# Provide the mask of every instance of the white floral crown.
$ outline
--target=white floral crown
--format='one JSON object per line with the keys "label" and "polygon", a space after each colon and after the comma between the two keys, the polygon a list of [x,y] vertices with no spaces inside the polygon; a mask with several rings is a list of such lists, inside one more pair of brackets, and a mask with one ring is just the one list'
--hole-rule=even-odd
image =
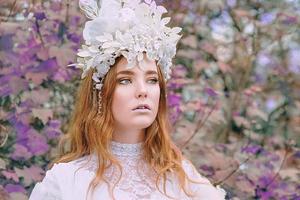
{"label": "white floral crown", "polygon": [[169,79],[170,69],[172,65],[172,59],[176,53],[176,44],[182,36],[178,34],[182,29],[178,27],[170,28],[165,25],[170,22],[170,17],[162,18],[162,14],[167,13],[167,10],[162,6],[157,6],[154,0],[145,0],[145,3],[140,0],[79,0],[79,6],[85,13],[87,17],[92,20],[86,22],[83,31],[83,37],[86,43],[78,50],[77,57],[77,63],[68,66],[75,66],[83,70],[81,78],[85,77],[90,68],[95,68],[96,70],[92,77],[95,83],[95,88],[101,90],[104,77],[115,62],[116,58],[122,55],[127,59],[128,64],[128,68],[134,67],[137,63],[142,66],[143,55],[144,51],[150,60],[157,60],[159,65],[162,69],[165,79]]}

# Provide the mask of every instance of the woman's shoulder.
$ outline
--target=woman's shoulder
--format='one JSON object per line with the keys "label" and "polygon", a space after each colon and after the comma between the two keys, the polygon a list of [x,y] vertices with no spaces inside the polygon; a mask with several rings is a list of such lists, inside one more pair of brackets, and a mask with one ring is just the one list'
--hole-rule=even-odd
{"label": "woman's shoulder", "polygon": [[193,181],[197,182],[198,183],[190,182],[189,183],[190,188],[194,193],[195,191],[197,198],[195,199],[207,199],[224,200],[226,195],[226,194],[225,190],[220,187],[219,185],[215,187],[209,180],[198,172],[196,168],[191,161],[185,158],[182,161],[182,166],[185,172],[189,178]]}
{"label": "woman's shoulder", "polygon": [[61,199],[61,191],[59,181],[59,172],[64,165],[59,163],[60,164],[54,164],[51,169],[47,170],[45,176],[41,182],[36,183],[35,187],[33,189],[29,198],[29,200],[37,200],[43,197],[46,199],[57,199],[57,200]]}
{"label": "woman's shoulder", "polygon": [[61,198],[62,194],[62,186],[67,187],[68,183],[72,178],[75,173],[80,167],[80,163],[84,163],[82,162],[87,158],[83,157],[69,162],[59,163],[55,163],[51,168],[47,170],[43,179],[43,180],[37,183],[36,184],[31,193],[29,200],[36,200],[40,199],[41,196],[45,197],[44,200],[53,199],[59,200]]}
{"label": "woman's shoulder", "polygon": [[62,173],[64,174],[69,173],[74,171],[79,168],[79,163],[80,163],[85,159],[83,158],[78,158],[78,159],[67,162],[62,162],[54,163],[51,168],[49,168],[46,172],[46,173],[45,177],[49,176],[53,176],[60,175]]}
{"label": "woman's shoulder", "polygon": [[86,155],[70,161],[68,162],[62,162],[54,163],[54,165],[46,172],[51,172],[56,174],[59,173],[68,171],[69,172],[73,172],[85,166],[89,163],[94,163],[94,156],[90,155]]}

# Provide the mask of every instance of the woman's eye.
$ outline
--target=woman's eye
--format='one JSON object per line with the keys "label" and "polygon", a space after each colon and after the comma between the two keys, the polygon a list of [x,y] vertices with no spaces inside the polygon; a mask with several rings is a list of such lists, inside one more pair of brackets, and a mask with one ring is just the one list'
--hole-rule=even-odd
{"label": "woman's eye", "polygon": [[152,78],[154,79],[150,79],[149,82],[155,84],[159,81],[158,80],[157,78]]}
{"label": "woman's eye", "polygon": [[[121,84],[126,85],[133,82],[132,81],[131,79],[120,79],[118,82]],[[153,78],[151,79],[150,80],[149,78],[148,83],[155,84],[159,81],[158,80],[157,78]]]}
{"label": "woman's eye", "polygon": [[131,80],[129,79],[123,79],[119,80],[119,83],[122,84],[127,84],[131,83]]}

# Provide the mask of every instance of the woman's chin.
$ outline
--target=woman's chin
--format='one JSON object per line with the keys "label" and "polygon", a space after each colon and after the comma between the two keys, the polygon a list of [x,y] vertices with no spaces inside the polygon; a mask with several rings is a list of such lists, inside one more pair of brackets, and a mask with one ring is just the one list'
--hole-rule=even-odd
{"label": "woman's chin", "polygon": [[150,119],[144,119],[146,118],[142,119],[141,119],[130,122],[132,123],[128,122],[127,127],[130,123],[130,127],[136,127],[136,129],[141,129],[148,128],[152,124],[154,120]]}

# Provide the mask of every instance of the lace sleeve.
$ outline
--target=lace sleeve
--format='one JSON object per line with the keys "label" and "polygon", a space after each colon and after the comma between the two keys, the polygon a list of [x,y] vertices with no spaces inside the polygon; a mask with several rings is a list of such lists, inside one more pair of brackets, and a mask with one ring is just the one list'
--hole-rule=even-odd
{"label": "lace sleeve", "polygon": [[35,186],[29,198],[29,200],[60,200],[62,199],[58,182],[56,176],[55,171],[56,173],[57,164],[55,164],[51,169],[46,172],[46,175],[42,181],[43,182],[38,182]]}
{"label": "lace sleeve", "polygon": [[191,162],[187,160],[183,160],[183,167],[189,178],[196,181],[198,181],[201,183],[194,183],[190,182],[189,185],[191,190],[195,195],[196,196],[192,199],[199,200],[212,200],[210,199],[217,200],[225,200],[226,193],[224,189],[222,189],[219,185],[216,187],[213,186],[208,179],[200,175],[194,166]]}

